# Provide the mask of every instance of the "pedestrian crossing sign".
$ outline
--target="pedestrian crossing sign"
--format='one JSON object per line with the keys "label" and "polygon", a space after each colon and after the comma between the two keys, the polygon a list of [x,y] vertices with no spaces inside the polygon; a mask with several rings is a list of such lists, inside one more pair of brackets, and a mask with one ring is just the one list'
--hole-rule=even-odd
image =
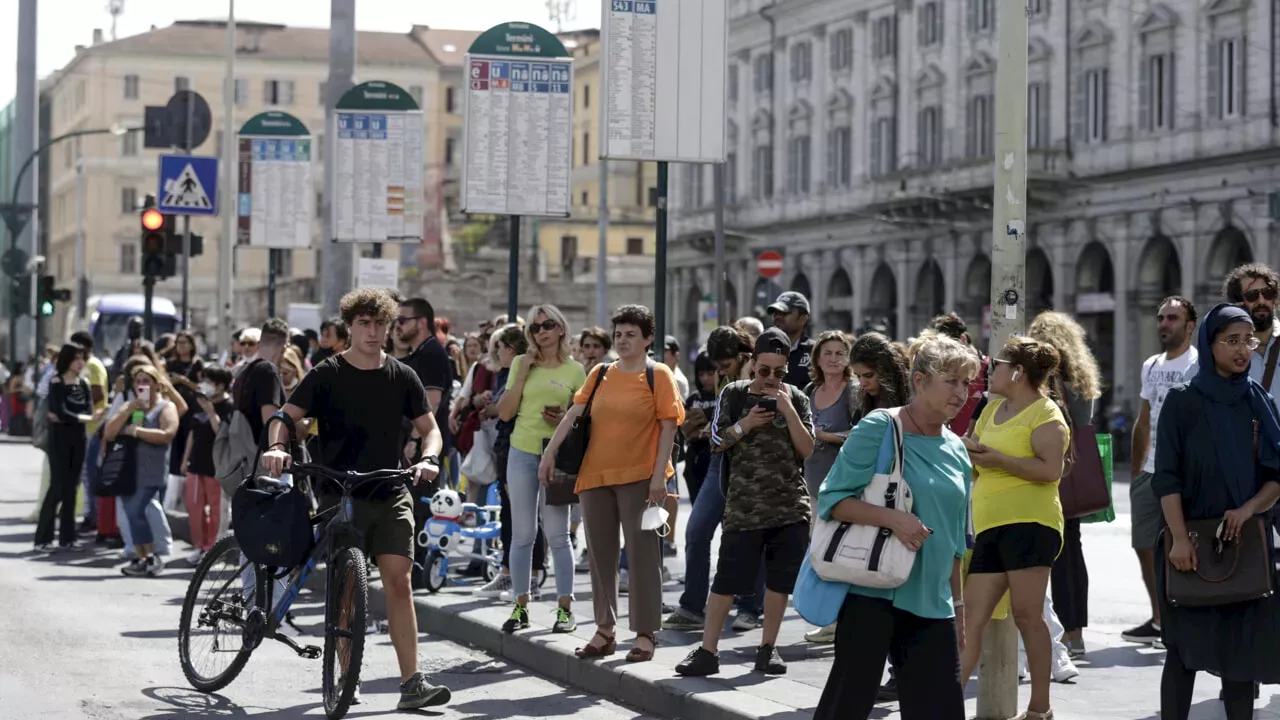
{"label": "pedestrian crossing sign", "polygon": [[214,157],[179,155],[161,155],[159,169],[158,209],[165,214],[180,215],[205,215],[212,216],[217,214],[217,189],[218,159]]}

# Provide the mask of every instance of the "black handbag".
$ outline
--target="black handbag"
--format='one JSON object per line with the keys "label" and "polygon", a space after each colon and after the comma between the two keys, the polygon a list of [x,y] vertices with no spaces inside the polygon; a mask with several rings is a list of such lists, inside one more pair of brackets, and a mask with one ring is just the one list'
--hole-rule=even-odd
{"label": "black handbag", "polygon": [[1243,524],[1238,538],[1228,542],[1222,541],[1223,519],[1187,520],[1186,524],[1197,566],[1195,571],[1181,572],[1174,568],[1168,557],[1172,547],[1172,539],[1167,527],[1161,540],[1164,558],[1166,600],[1170,605],[1181,607],[1201,607],[1226,605],[1269,597],[1274,593],[1273,565],[1268,536],[1272,525],[1262,517],[1252,517]]}
{"label": "black handbag", "polygon": [[137,487],[137,439],[119,433],[107,446],[94,488],[95,495],[99,497],[123,497],[135,494]]}
{"label": "black handbag", "polygon": [[303,491],[295,486],[284,488],[268,485],[261,487],[254,481],[246,481],[239,486],[232,498],[232,530],[243,554],[253,563],[278,568],[291,568],[302,564],[313,547],[315,538],[311,520],[311,503]]}
{"label": "black handbag", "polygon": [[566,434],[556,454],[554,468],[568,475],[576,476],[585,457],[590,438],[591,409],[594,397],[608,370],[609,364],[603,364],[598,375],[582,414],[576,418]]}

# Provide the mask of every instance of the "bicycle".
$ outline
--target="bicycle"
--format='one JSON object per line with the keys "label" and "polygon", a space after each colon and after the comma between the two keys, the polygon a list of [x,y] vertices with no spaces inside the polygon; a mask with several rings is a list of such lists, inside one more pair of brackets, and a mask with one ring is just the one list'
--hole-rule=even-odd
{"label": "bicycle", "polygon": [[[382,470],[364,473],[334,471],[315,464],[294,462],[290,469],[296,482],[306,478],[329,481],[341,487],[342,494],[338,504],[319,513],[311,520],[318,533],[313,547],[303,565],[282,571],[245,560],[233,534],[217,542],[198,566],[188,588],[180,616],[179,655],[184,674],[194,689],[207,693],[216,692],[234,681],[264,638],[277,640],[308,660],[323,657],[322,692],[326,716],[332,720],[343,717],[352,703],[359,681],[367,619],[368,593],[367,562],[354,521],[352,493],[364,485],[412,481],[412,470]],[[326,566],[324,647],[302,646],[278,632],[301,589],[322,561]],[[213,653],[233,654],[227,668],[209,675],[196,668],[192,651],[192,631],[208,627],[213,631]],[[225,581],[213,581],[214,593],[197,609],[201,585],[223,558],[235,558],[226,564],[235,569]],[[240,648],[220,649],[219,632],[225,624],[230,626],[228,636],[239,636]],[[272,595],[276,585],[287,575],[279,602],[273,606]],[[268,477],[257,480],[278,483]]]}

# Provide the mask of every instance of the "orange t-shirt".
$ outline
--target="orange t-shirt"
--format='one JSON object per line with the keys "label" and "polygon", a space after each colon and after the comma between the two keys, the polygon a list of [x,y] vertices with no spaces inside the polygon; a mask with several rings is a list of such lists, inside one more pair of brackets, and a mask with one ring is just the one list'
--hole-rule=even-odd
{"label": "orange t-shirt", "polygon": [[[665,364],[655,363],[654,368],[654,389],[650,391],[645,371],[625,372],[612,365],[600,385],[591,406],[591,433],[589,445],[577,479],[576,492],[597,488],[642,482],[651,478],[657,455],[662,420],[675,420],[678,427],[684,421],[684,409],[672,371]],[[596,365],[574,397],[574,404],[586,405],[602,366]],[[674,468],[668,460],[666,475],[669,479],[675,473]]]}

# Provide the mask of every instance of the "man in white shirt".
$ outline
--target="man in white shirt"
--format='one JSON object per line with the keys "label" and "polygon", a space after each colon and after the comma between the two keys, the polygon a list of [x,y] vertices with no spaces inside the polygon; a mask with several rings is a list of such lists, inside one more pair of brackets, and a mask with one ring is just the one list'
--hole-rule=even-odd
{"label": "man in white shirt", "polygon": [[1141,385],[1141,406],[1132,436],[1130,500],[1131,506],[1131,540],[1141,566],[1142,576],[1151,602],[1152,618],[1145,623],[1122,633],[1122,638],[1131,642],[1153,644],[1160,639],[1160,604],[1156,593],[1155,576],[1155,553],[1163,520],[1159,499],[1155,497],[1150,484],[1155,469],[1156,433],[1160,411],[1170,388],[1183,384],[1186,371],[1196,363],[1197,351],[1193,343],[1197,318],[1196,310],[1190,301],[1180,296],[1172,296],[1161,302],[1156,319],[1160,342],[1164,351],[1148,359],[1142,366]]}

